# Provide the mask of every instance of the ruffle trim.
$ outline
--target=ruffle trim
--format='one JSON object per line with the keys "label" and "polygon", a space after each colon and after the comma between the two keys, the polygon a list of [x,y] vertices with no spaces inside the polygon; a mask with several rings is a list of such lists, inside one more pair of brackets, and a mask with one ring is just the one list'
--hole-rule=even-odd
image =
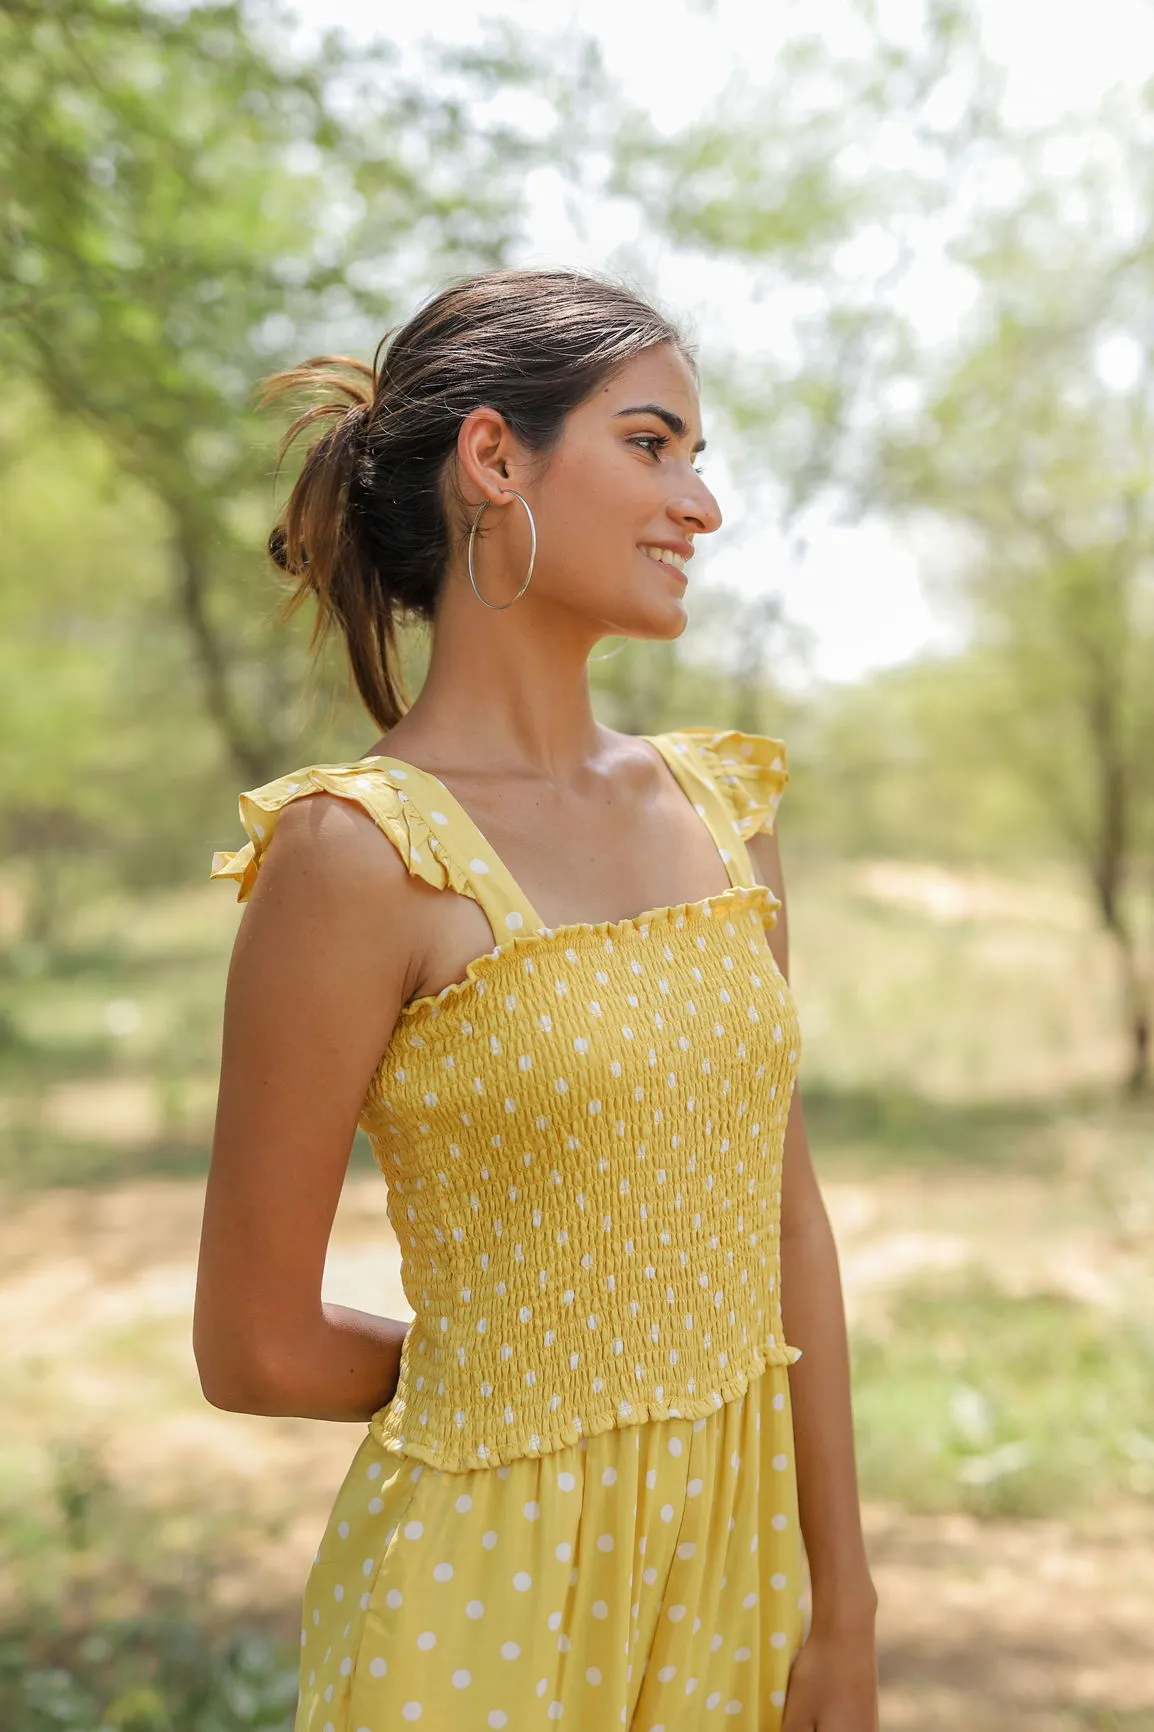
{"label": "ruffle trim", "polygon": [[464,1472],[507,1465],[521,1459],[545,1456],[608,1430],[673,1418],[694,1419],[713,1413],[726,1403],[744,1395],[755,1379],[771,1365],[791,1365],[802,1357],[802,1350],[786,1343],[754,1349],[750,1367],[736,1372],[707,1397],[692,1396],[674,1407],[660,1401],[632,1402],[627,1417],[607,1409],[578,1425],[568,1423],[541,1434],[523,1426],[500,1444],[481,1439],[487,1453],[464,1460],[462,1451],[438,1450],[418,1440],[409,1440],[400,1429],[402,1413],[396,1398],[371,1417],[368,1430],[380,1446],[389,1453],[415,1459],[447,1472]]}
{"label": "ruffle trim", "polygon": [[463,979],[448,983],[436,993],[413,999],[401,1008],[402,1018],[423,1014],[436,1015],[445,1003],[468,991],[483,992],[486,976],[503,966],[506,960],[545,947],[571,946],[596,941],[610,944],[627,933],[643,933],[651,927],[676,926],[689,920],[714,918],[726,912],[730,905],[746,904],[762,907],[767,928],[774,927],[781,901],[767,886],[760,884],[735,885],[702,900],[654,908],[636,916],[591,923],[575,923],[514,934],[495,948],[469,961]]}
{"label": "ruffle trim", "polygon": [[213,879],[232,879],[238,883],[237,902],[249,899],[262,860],[273,838],[280,812],[294,800],[325,791],[360,805],[395,845],[409,873],[440,889],[450,889],[477,900],[471,879],[456,866],[446,848],[419,809],[389,777],[394,773],[370,759],[344,765],[314,765],[303,768],[238,796],[239,820],[251,840],[239,850],[214,852],[209,877]]}
{"label": "ruffle trim", "polygon": [[714,730],[703,726],[677,729],[675,737],[687,737],[702,754],[712,777],[729,806],[741,838],[745,842],[762,830],[773,831],[777,811],[789,774],[787,749],[783,741],[773,737],[746,733],[739,730]]}

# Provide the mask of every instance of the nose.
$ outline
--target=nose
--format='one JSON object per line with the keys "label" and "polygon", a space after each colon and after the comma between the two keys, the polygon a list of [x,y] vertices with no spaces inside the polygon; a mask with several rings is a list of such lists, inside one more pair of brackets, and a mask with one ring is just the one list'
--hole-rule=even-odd
{"label": "nose", "polygon": [[685,534],[691,536],[696,533],[711,533],[720,528],[723,518],[718,502],[708,487],[701,483],[690,492],[670,501],[669,511]]}

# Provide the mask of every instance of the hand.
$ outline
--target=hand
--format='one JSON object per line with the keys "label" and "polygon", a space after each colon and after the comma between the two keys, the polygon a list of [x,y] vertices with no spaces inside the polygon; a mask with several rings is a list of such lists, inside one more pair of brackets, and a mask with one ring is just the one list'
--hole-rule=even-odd
{"label": "hand", "polygon": [[875,1642],[872,1630],[855,1630],[842,1633],[812,1630],[796,1657],[790,1673],[781,1732],[878,1732],[878,1686]]}

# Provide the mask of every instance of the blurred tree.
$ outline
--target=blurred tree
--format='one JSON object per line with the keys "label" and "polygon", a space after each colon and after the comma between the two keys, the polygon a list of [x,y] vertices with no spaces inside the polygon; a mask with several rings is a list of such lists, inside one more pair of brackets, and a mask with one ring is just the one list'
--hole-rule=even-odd
{"label": "blurred tree", "polygon": [[[142,483],[161,508],[168,551],[168,601],[182,627],[203,703],[242,780],[264,780],[280,761],[300,680],[299,654],[250,594],[268,510],[269,433],[251,418],[251,386],[260,375],[330,340],[374,347],[411,284],[501,263],[517,235],[526,171],[568,150],[567,120],[599,78],[595,58],[576,54],[555,77],[496,30],[483,51],[440,51],[437,65],[409,71],[389,45],[351,51],[331,36],[314,56],[289,52],[289,20],[269,7],[213,3],[169,8],[133,0],[0,0],[0,180],[5,192],[0,251],[0,369],[34,381],[60,418],[82,421],[108,444],[121,471]],[[511,127],[492,99],[530,89],[549,112],[550,126]]]}
{"label": "blurred tree", "polygon": [[975,718],[1084,871],[1100,919],[1117,946],[1130,1051],[1128,1086],[1136,1092],[1149,1086],[1151,1052],[1151,872],[1154,860],[1154,356],[1151,304],[1154,258],[1149,226],[1154,118],[1145,102],[1126,109],[1118,100],[1088,135],[1038,136],[1020,156],[1013,196],[975,221],[959,253],[978,285],[974,311],[960,340],[927,379],[919,404],[890,432],[876,488],[892,509],[933,513],[965,532],[963,582],[990,679],[975,692]]}
{"label": "blurred tree", "polygon": [[[307,723],[308,665],[302,630],[275,627],[276,586],[261,549],[274,511],[270,470],[277,429],[252,413],[252,387],[263,374],[325,348],[371,353],[383,332],[441,280],[504,262],[518,237],[528,174],[565,159],[599,120],[604,87],[597,58],[581,44],[526,46],[495,25],[477,50],[433,49],[414,67],[386,42],[370,51],[332,36],[306,54],[273,4],[160,5],[128,0],[0,0],[0,374],[8,386],[0,418],[0,472],[10,532],[0,569],[10,729],[4,735],[3,849],[32,866],[33,924],[48,930],[69,852],[106,843],[136,879],[172,876],[197,815],[205,820],[223,748],[230,778],[250,787],[277,773]],[[336,699],[341,679],[336,656],[321,666],[320,688]]]}

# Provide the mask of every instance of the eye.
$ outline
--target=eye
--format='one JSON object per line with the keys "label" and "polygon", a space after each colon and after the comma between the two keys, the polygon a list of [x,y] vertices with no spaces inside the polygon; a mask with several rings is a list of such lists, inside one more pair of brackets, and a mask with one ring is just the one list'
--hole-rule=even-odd
{"label": "eye", "polygon": [[[633,436],[629,442],[645,447],[654,458],[658,457],[661,450],[669,445],[669,435],[651,433]],[[694,472],[698,474],[703,473],[701,465],[693,465]]]}

